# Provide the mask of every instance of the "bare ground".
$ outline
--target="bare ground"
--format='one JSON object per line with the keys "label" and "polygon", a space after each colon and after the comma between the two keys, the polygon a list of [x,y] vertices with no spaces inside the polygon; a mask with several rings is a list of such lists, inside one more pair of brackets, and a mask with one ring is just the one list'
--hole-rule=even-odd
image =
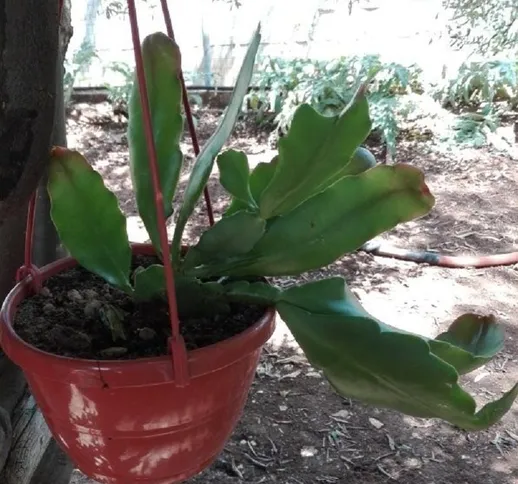
{"label": "bare ground", "polygon": [[[396,482],[405,484],[518,484],[518,407],[514,407],[500,424],[487,431],[468,434],[442,422],[412,418],[338,397],[322,377],[307,364],[280,320],[276,333],[265,349],[245,412],[224,452],[206,472],[189,482],[193,484],[270,483],[295,484],[333,483],[366,484]],[[506,349],[488,365],[463,378],[465,386],[481,404],[498,396],[518,380],[518,323],[514,320],[517,306],[518,274],[514,266],[478,270],[437,268],[357,253],[343,258],[325,270],[305,275],[306,280],[330,273],[343,275],[369,312],[390,324],[425,335],[436,335],[463,312],[474,311],[497,314],[507,331]],[[518,178],[515,159],[486,150],[458,150],[447,156],[434,154],[429,144],[402,140],[395,161],[412,163],[423,170],[436,202],[434,210],[425,218],[403,225],[383,236],[393,244],[405,248],[427,248],[450,254],[477,254],[507,251],[518,245]],[[114,122],[109,106],[78,106],[69,119],[69,145],[84,152],[93,165],[105,175],[108,185],[115,190],[128,219],[131,240],[147,240],[138,219],[131,191],[124,123]],[[229,145],[247,151],[252,163],[270,159],[273,154],[266,141],[268,135],[241,122]],[[200,113],[199,131],[203,140],[211,134],[218,112],[206,110]],[[226,201],[214,175],[209,184],[216,212],[220,213]],[[201,202],[194,223],[207,223]],[[187,137],[183,147],[188,156],[186,168],[193,163]],[[73,484],[94,484],[77,473]],[[194,224],[189,227],[188,236],[193,240],[199,233]],[[185,185],[187,168],[180,183]]]}

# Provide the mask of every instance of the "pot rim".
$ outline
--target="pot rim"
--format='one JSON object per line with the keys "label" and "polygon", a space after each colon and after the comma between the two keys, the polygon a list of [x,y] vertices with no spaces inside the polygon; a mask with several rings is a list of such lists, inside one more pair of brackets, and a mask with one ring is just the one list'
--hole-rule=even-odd
{"label": "pot rim", "polygon": [[[84,371],[90,374],[93,372],[94,379],[98,384],[100,371],[119,372],[142,370],[142,366],[161,368],[159,372],[162,376],[155,383],[174,378],[171,355],[123,360],[112,359],[102,360],[69,357],[55,354],[42,350],[25,341],[14,331],[13,320],[19,303],[30,296],[30,280],[24,279],[15,285],[4,300],[0,310],[0,347],[11,359],[25,370],[37,373],[41,366],[47,367],[51,365],[58,373]],[[262,317],[246,330],[222,341],[187,352],[189,372],[191,378],[215,371],[230,364],[262,346],[274,332],[276,311],[274,307],[268,307]],[[43,281],[55,275],[78,265],[77,261],[72,256],[66,256],[39,269]],[[152,245],[148,243],[131,243],[132,253],[146,255],[155,253]],[[40,371],[48,376],[48,369]]]}

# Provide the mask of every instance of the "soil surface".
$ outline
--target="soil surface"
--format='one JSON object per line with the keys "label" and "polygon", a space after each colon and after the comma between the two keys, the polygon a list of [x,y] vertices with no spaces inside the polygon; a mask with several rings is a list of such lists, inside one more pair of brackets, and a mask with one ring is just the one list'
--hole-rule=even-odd
{"label": "soil surface", "polygon": [[[80,267],[76,267],[48,279],[40,293],[22,301],[14,321],[14,328],[24,340],[45,351],[68,357],[91,359],[127,359],[168,355],[168,340],[171,335],[171,326],[167,301],[163,298],[141,301],[137,301],[122,291],[106,283],[104,279]],[[264,313],[264,308],[251,305],[230,304],[219,312],[210,312],[183,317],[180,311],[180,329],[188,350],[200,348],[229,338],[244,331],[258,321]],[[156,257],[134,256],[132,272],[139,267],[147,267],[160,262]]]}
{"label": "soil surface", "polygon": [[[486,431],[467,433],[439,421],[413,418],[338,397],[319,372],[310,367],[283,323],[279,319],[277,330],[265,349],[244,414],[225,450],[213,465],[188,484],[251,484],[268,483],[291,484],[376,484],[396,482],[403,484],[518,484],[518,405],[514,406],[499,424]],[[462,384],[481,405],[499,396],[518,380],[518,327],[517,314],[518,274],[515,266],[480,269],[448,269],[378,257],[359,252],[344,257],[328,268],[278,283],[288,284],[335,274],[343,276],[369,312],[391,325],[428,336],[438,335],[461,313],[470,311],[495,314],[506,331],[506,347],[492,362],[462,378]],[[518,161],[509,154],[490,150],[453,147],[450,151],[438,150],[430,138],[410,140],[406,137],[399,140],[394,162],[409,162],[424,171],[428,185],[436,198],[436,206],[428,216],[400,226],[380,237],[401,248],[436,250],[446,254],[490,254],[511,250],[518,245]],[[106,177],[107,183],[117,194],[128,217],[128,230],[133,241],[146,241],[147,237],[137,216],[129,172],[125,123],[114,119],[108,105],[88,106],[76,107],[69,120],[69,145],[84,152],[92,164]],[[268,141],[269,133],[260,131],[249,123],[239,123],[229,146],[246,151],[252,164],[271,159],[274,154]],[[203,141],[212,133],[219,112],[212,110],[197,111],[200,136]],[[228,199],[217,185],[217,173],[213,173],[209,186],[216,215],[221,213]],[[201,231],[196,226],[206,224],[206,211],[200,202],[184,242],[194,242]],[[178,199],[193,161],[187,136],[182,146],[187,156]],[[94,483],[77,472],[73,479],[74,484]]]}

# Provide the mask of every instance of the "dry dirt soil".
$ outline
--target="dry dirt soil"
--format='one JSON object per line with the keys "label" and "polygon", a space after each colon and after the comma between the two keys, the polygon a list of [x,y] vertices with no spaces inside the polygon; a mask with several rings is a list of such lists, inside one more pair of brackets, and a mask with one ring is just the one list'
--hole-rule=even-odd
{"label": "dry dirt soil", "polygon": [[[379,409],[338,397],[320,374],[309,366],[280,320],[276,333],[265,349],[244,414],[225,450],[206,472],[191,480],[188,484],[229,484],[250,483],[313,484],[320,483],[374,484],[395,482],[405,484],[518,484],[518,406],[514,407],[500,424],[486,431],[467,433],[442,422],[410,418],[388,410]],[[461,380],[480,405],[500,395],[518,380],[518,274],[515,266],[484,269],[446,269],[357,253],[345,257],[323,271],[304,275],[305,280],[321,276],[321,272],[343,275],[369,312],[392,325],[426,335],[436,335],[461,313],[471,311],[496,314],[507,331],[505,349],[495,360]],[[411,163],[423,170],[430,188],[436,199],[436,207],[425,218],[400,226],[382,237],[402,248],[431,249],[447,254],[478,254],[508,251],[517,246],[518,228],[518,179],[517,160],[485,149],[457,149],[446,155],[438,155],[428,142],[401,141],[394,161]],[[129,173],[125,119],[115,120],[108,105],[75,107],[69,119],[69,146],[82,150],[119,196],[122,208],[129,217],[129,231],[131,239],[145,241],[147,237],[136,214]],[[272,157],[273,153],[267,141],[268,134],[254,127],[252,123],[241,122],[228,145],[247,152],[252,164]],[[207,109],[197,113],[200,138],[205,139],[212,133],[219,111]],[[209,187],[217,215],[228,200],[217,186],[217,174],[213,174]],[[195,224],[207,224],[204,208],[201,202],[187,234],[193,241],[199,234]],[[187,156],[182,187],[192,163],[192,153],[187,136],[182,146]],[[76,472],[73,484],[94,484]]]}

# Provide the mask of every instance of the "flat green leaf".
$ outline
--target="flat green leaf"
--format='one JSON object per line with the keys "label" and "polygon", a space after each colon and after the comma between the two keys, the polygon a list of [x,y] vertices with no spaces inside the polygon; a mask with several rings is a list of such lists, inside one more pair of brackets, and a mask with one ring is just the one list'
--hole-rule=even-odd
{"label": "flat green leaf", "polygon": [[457,384],[459,376],[455,368],[432,353],[426,338],[393,328],[370,316],[339,277],[313,282],[286,290],[279,298],[277,309],[312,364],[322,370],[336,391],[342,395],[381,407],[391,408],[412,416],[426,418],[439,418],[465,429],[476,430],[487,428],[498,421],[509,409],[518,394],[518,384],[500,399],[485,406],[477,413],[475,400]]}
{"label": "flat green leaf", "polygon": [[504,332],[502,327],[497,324],[493,316],[482,316],[474,314],[464,314],[455,320],[446,332],[442,333],[429,342],[433,352],[442,359],[452,364],[460,374],[470,372],[488,362],[499,352],[504,348]]}
{"label": "flat green leaf", "polygon": [[450,326],[447,331],[438,335],[436,339],[450,343],[466,350],[474,355],[486,358],[492,358],[503,349],[505,336],[503,329],[496,321],[493,316],[482,316],[475,314],[468,313],[461,316],[454,321]]}
{"label": "flat green leaf", "polygon": [[428,341],[432,353],[455,368],[459,374],[464,374],[472,371],[485,363],[481,359],[476,357],[467,351],[463,350],[463,349],[444,341],[436,340],[433,339]]}
{"label": "flat green leaf", "polygon": [[[176,281],[176,291],[178,307],[178,311],[180,319],[204,318],[208,316],[212,318],[216,314],[228,314],[230,311],[230,307],[224,295],[224,290],[221,284],[214,282],[204,283],[195,279],[182,277],[178,277]],[[204,320],[199,323],[203,324]]]}
{"label": "flat green leaf", "polygon": [[[142,50],[156,152],[165,213],[168,218],[172,213],[172,202],[178,181],[183,158],[179,143],[183,132],[182,99],[182,91],[180,79],[181,57],[177,44],[165,34],[159,32],[147,36],[143,41]],[[152,178],[149,163],[149,158],[144,128],[139,87],[135,77],[129,102],[128,140],[129,147],[131,176],[137,203],[138,210],[155,249],[161,252]]]}
{"label": "flat green leaf", "polygon": [[131,252],[126,229],[126,220],[120,209],[116,196],[106,187],[100,174],[92,168],[88,162],[79,152],[61,148],[55,148],[50,159],[49,176],[47,187],[51,203],[51,217],[58,233],[60,239],[65,247],[81,266],[105,279],[109,283],[129,293],[133,291],[129,281],[129,275],[131,259]]}
{"label": "flat green leaf", "polygon": [[[253,169],[249,179],[250,190],[256,206],[259,205],[261,196],[266,187],[270,182],[275,172],[277,166],[278,156],[276,156],[268,163],[264,162],[258,163],[256,167]],[[228,216],[241,210],[249,210],[249,205],[234,197],[224,216]]]}
{"label": "flat green leaf", "polygon": [[250,186],[252,195],[258,204],[261,199],[262,194],[266,188],[269,184],[274,175],[278,165],[278,154],[268,163],[261,162],[257,164],[252,173],[250,179]]}
{"label": "flat green leaf", "polygon": [[266,222],[256,214],[244,211],[240,211],[230,216],[223,218],[209,229],[205,231],[196,245],[189,249],[185,258],[182,268],[186,270],[202,264],[210,264],[227,258],[246,254],[251,251],[254,246],[263,235],[265,230]]}
{"label": "flat green leaf", "polygon": [[257,209],[257,205],[252,195],[250,188],[250,171],[246,154],[240,151],[232,150],[228,150],[217,157],[217,162],[220,173],[220,183],[227,191],[231,195],[236,199],[240,201],[248,208],[252,209]]}
{"label": "flat green leaf", "polygon": [[308,270],[317,269],[333,262],[344,254],[356,250],[367,241],[399,224],[424,215],[433,207],[434,199],[424,181],[423,174],[416,168],[403,164],[391,166],[378,166],[359,175],[346,177],[304,203],[287,215],[269,221],[266,232],[250,253],[243,257],[231,259],[209,269],[214,273],[237,276],[265,276],[296,275]]}
{"label": "flat green leaf", "polygon": [[261,196],[260,209],[261,215],[266,219],[279,215],[287,214],[309,198],[325,189],[337,180],[340,173],[346,167],[355,151],[368,135],[371,128],[368,105],[364,91],[366,87],[362,86],[349,104],[340,115],[331,117],[323,116],[306,103],[297,108],[287,135],[279,140],[279,157],[277,170],[270,183]]}
{"label": "flat green leaf", "polygon": [[243,100],[247,92],[253,72],[256,54],[261,40],[260,23],[253,36],[240,70],[230,102],[218,126],[201,151],[197,158],[186,187],[182,205],[180,209],[173,237],[172,252],[172,258],[175,265],[179,262],[182,236],[187,222],[210,176],[215,158],[225,144],[231,133],[240,111]]}
{"label": "flat green leaf", "polygon": [[239,281],[227,283],[223,285],[225,296],[231,300],[254,304],[262,304],[272,306],[277,300],[281,292],[280,289],[265,282],[252,282],[241,280]]}
{"label": "flat green leaf", "polygon": [[[185,319],[200,318],[214,315],[215,313],[224,314],[230,310],[223,286],[215,282],[204,283],[196,279],[184,277],[176,275],[175,280],[175,286],[178,314],[181,319]],[[166,287],[164,266],[156,264],[144,268],[140,267],[135,272],[135,296],[141,300],[150,300],[156,297],[166,297]]]}
{"label": "flat green leaf", "polygon": [[268,306],[273,306],[281,291],[270,284],[261,281],[253,282],[246,281],[224,282],[202,282],[196,279],[182,277],[177,280],[177,298],[179,306],[179,314],[184,317],[197,317],[212,316],[216,313],[223,314],[230,312],[229,304],[235,302]]}
{"label": "flat green leaf", "polygon": [[140,300],[148,300],[165,295],[166,289],[165,275],[164,266],[160,264],[154,264],[145,268],[143,267],[138,267],[134,272],[134,281],[135,297]]}

